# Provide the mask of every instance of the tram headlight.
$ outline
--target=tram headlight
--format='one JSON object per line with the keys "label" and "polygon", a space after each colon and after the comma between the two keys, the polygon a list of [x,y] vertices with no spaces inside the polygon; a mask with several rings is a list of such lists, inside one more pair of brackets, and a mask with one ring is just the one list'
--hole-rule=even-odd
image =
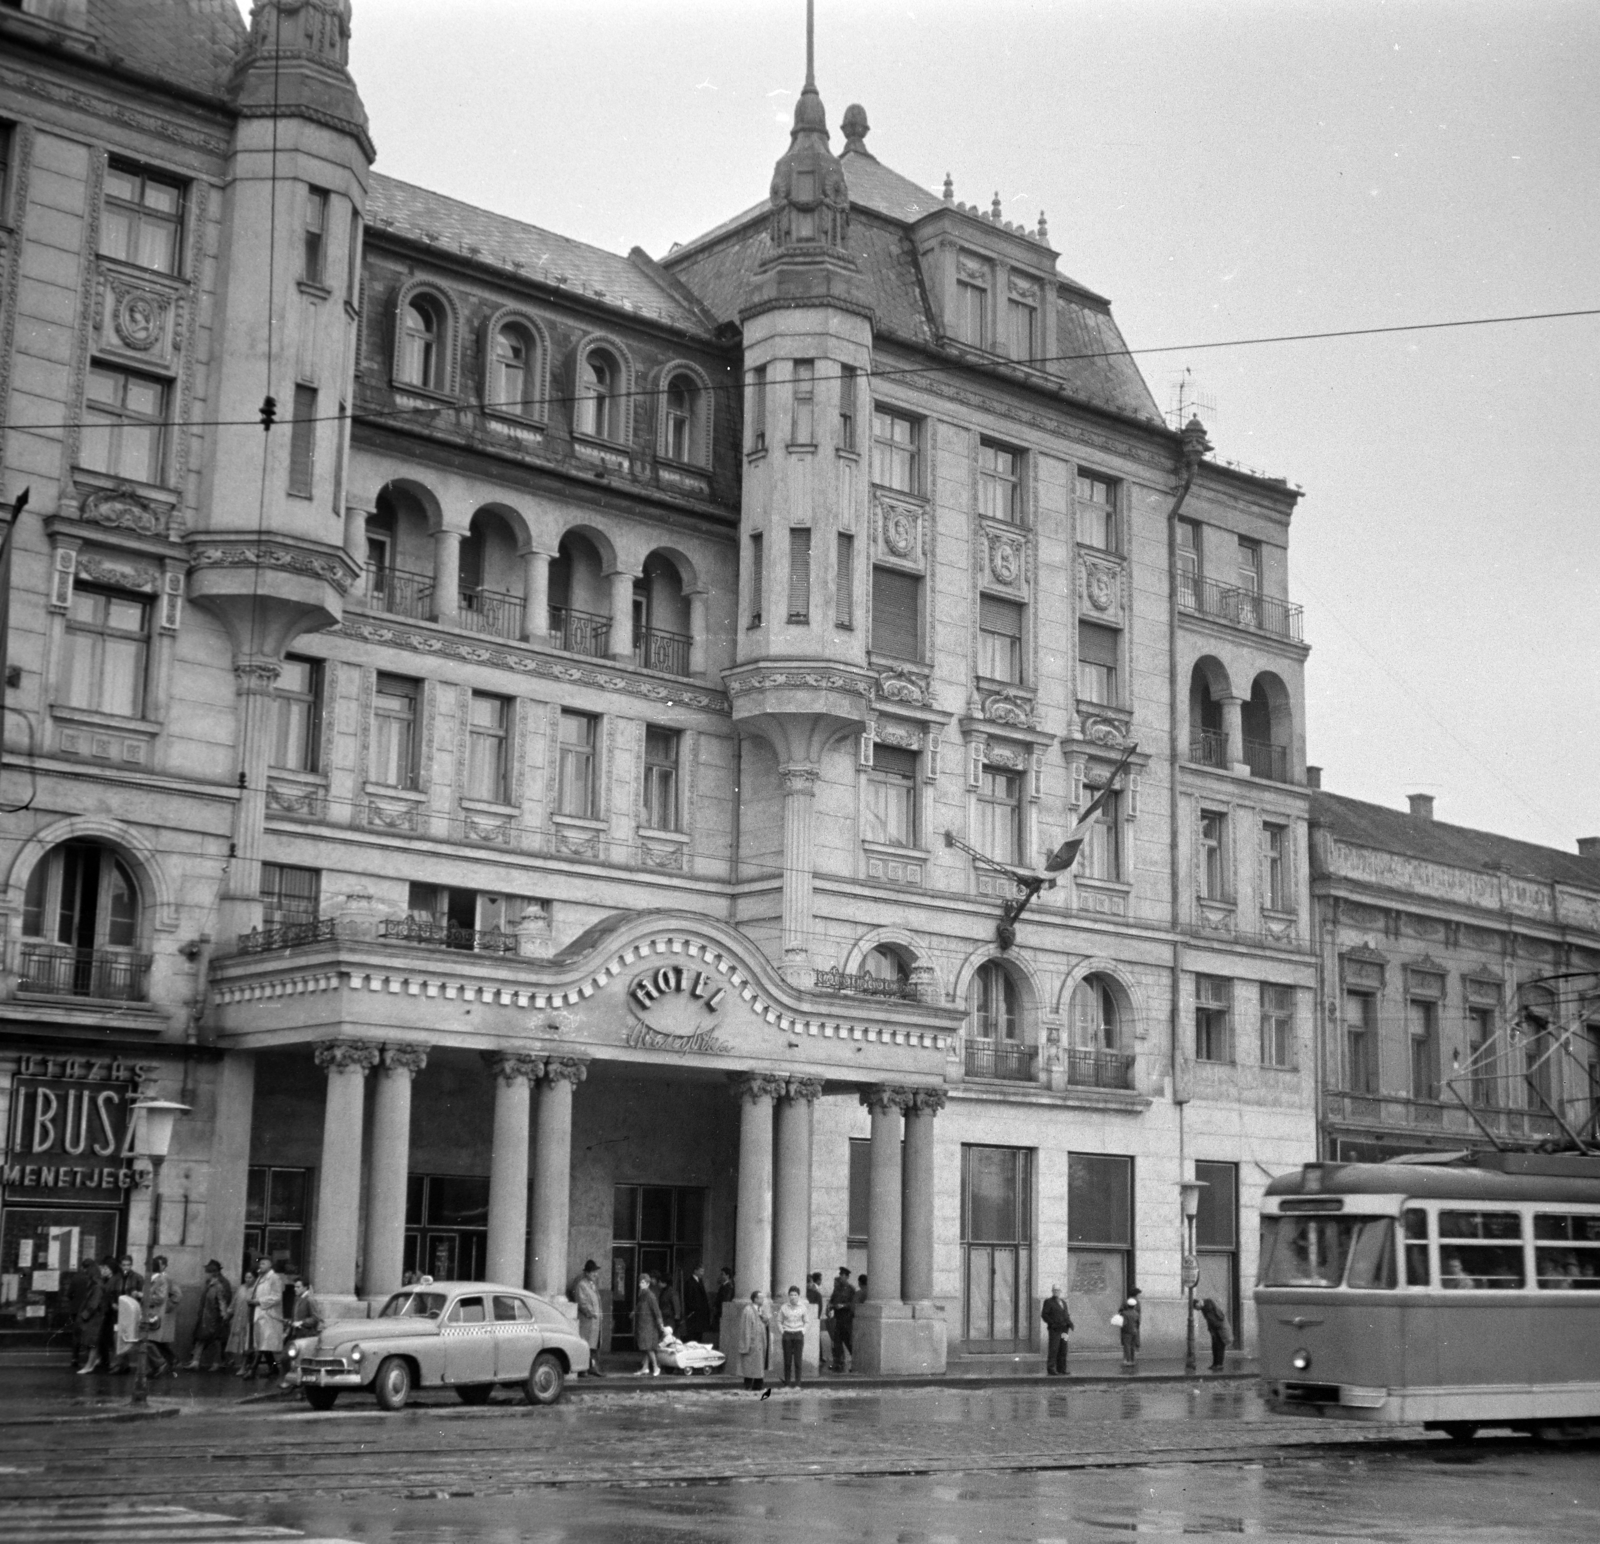
{"label": "tram headlight", "polygon": [[1294,1353],[1291,1359],[1291,1364],[1295,1370],[1303,1372],[1309,1369],[1312,1363],[1312,1357],[1308,1350],[1299,1347]]}

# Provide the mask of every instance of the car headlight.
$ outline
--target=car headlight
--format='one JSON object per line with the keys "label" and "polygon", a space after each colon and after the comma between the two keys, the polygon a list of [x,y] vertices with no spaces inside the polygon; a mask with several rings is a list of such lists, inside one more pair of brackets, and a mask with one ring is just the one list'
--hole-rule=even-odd
{"label": "car headlight", "polygon": [[300,1345],[296,1342],[291,1344],[287,1347],[286,1354],[290,1360],[296,1359],[300,1354]]}
{"label": "car headlight", "polygon": [[352,1361],[359,1364],[363,1357],[363,1352],[360,1346],[356,1345],[349,1351],[349,1356]]}
{"label": "car headlight", "polygon": [[1312,1364],[1312,1357],[1308,1350],[1301,1348],[1296,1350],[1291,1359],[1292,1366],[1298,1371],[1302,1372],[1308,1370]]}

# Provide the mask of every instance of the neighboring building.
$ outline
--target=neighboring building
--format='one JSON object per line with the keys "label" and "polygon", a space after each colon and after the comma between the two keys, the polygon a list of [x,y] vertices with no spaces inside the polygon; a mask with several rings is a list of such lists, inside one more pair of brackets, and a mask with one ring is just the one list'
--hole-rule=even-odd
{"label": "neighboring building", "polygon": [[[916,187],[875,160],[857,107],[836,157],[809,80],[766,202],[661,258],[618,256],[378,175],[345,58],[346,0],[260,0],[249,33],[221,0],[177,0],[163,13],[31,0],[0,12],[7,100],[3,241],[4,498],[32,489],[16,542],[4,787],[7,998],[0,1004],[0,1094],[7,1102],[0,1329],[50,1319],[55,1272],[85,1248],[160,1241],[183,1277],[257,1249],[305,1266],[326,1295],[382,1295],[408,1270],[512,1278],[559,1296],[584,1256],[610,1260],[611,1344],[627,1345],[637,1275],[735,1263],[741,1293],[847,1262],[872,1282],[857,1330],[862,1366],[898,1371],[1035,1343],[1040,1298],[1061,1282],[1089,1347],[1115,1342],[1106,1318],[1137,1280],[1153,1347],[1182,1336],[1180,1179],[1202,1179],[1198,1275],[1248,1338],[1258,1192],[1314,1152],[1314,997],[1300,612],[1286,600],[1290,487],[1207,460],[1203,432],[1164,424],[1100,296],[1060,274],[1047,236]],[[1043,863],[1131,747],[1131,768],[1069,876],[996,937],[1013,885],[944,837],[1025,869]],[[158,1219],[124,1136],[135,1087],[190,1104],[163,1172]]]}
{"label": "neighboring building", "polygon": [[1318,1010],[1322,1156],[1330,1160],[1377,1161],[1401,1154],[1600,1138],[1600,844],[1585,838],[1576,855],[1434,820],[1432,796],[1413,795],[1407,813],[1319,791],[1312,793],[1312,890],[1320,957]]}

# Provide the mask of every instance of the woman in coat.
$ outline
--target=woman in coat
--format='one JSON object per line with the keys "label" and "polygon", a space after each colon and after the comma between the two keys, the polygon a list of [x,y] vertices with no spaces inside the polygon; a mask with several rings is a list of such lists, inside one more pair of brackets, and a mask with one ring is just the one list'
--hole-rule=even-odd
{"label": "woman in coat", "polygon": [[246,1270],[232,1300],[229,1328],[225,1352],[228,1363],[242,1376],[245,1369],[252,1361],[253,1340],[252,1336],[253,1300],[253,1289],[256,1278],[254,1271]]}
{"label": "woman in coat", "polygon": [[642,1375],[659,1376],[661,1371],[656,1352],[663,1330],[663,1319],[658,1301],[652,1289],[652,1278],[641,1273],[634,1313],[634,1336],[637,1349],[643,1353],[645,1360],[640,1370]]}
{"label": "woman in coat", "polygon": [[1120,1333],[1124,1371],[1132,1371],[1136,1364],[1136,1356],[1140,1343],[1140,1330],[1141,1308],[1139,1300],[1141,1288],[1133,1287],[1120,1311],[1121,1320]]}
{"label": "woman in coat", "polygon": [[274,1270],[270,1260],[264,1257],[258,1261],[257,1279],[252,1289],[254,1345],[252,1356],[242,1376],[252,1376],[259,1372],[264,1361],[268,1375],[277,1375],[278,1358],[283,1349],[285,1324],[283,1308],[285,1279]]}
{"label": "woman in coat", "polygon": [[113,1306],[110,1291],[110,1272],[86,1259],[86,1286],[78,1306],[76,1317],[77,1346],[83,1362],[77,1370],[83,1374],[91,1373],[102,1365],[101,1342],[107,1314]]}
{"label": "woman in coat", "polygon": [[768,1316],[765,1306],[765,1295],[758,1289],[753,1291],[741,1315],[739,1335],[739,1369],[746,1389],[759,1390],[763,1388],[768,1356]]}

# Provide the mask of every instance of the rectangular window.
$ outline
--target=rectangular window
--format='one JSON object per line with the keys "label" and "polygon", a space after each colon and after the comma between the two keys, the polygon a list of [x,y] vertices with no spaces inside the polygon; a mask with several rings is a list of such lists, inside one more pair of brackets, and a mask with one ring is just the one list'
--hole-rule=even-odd
{"label": "rectangular window", "polygon": [[511,703],[506,697],[472,692],[470,704],[469,742],[467,793],[473,799],[502,804],[509,803],[509,769],[508,746]]}
{"label": "rectangular window", "polygon": [[247,1199],[244,1238],[245,1255],[252,1267],[262,1255],[270,1259],[278,1271],[299,1268],[308,1261],[307,1240],[311,1171],[303,1168],[251,1167],[247,1170]]}
{"label": "rectangular window", "polygon": [[359,213],[354,211],[350,219],[346,271],[346,302],[353,307],[359,303],[362,221]]}
{"label": "rectangular window", "polygon": [[261,866],[260,893],[263,904],[263,927],[311,924],[318,919],[320,907],[320,870],[263,862]]}
{"label": "rectangular window", "polygon": [[89,371],[79,463],[86,469],[149,484],[161,484],[164,473],[164,445],[168,387],[161,381],[96,363]]}
{"label": "rectangular window", "polygon": [[[1118,1312],[1136,1281],[1134,1245],[1135,1229],[1134,1185],[1135,1167],[1132,1157],[1095,1154],[1068,1153],[1068,1281],[1064,1284],[1075,1319],[1085,1332],[1106,1324],[1111,1314]],[[1104,1333],[1114,1344],[1115,1332],[1107,1327]]]}
{"label": "rectangular window", "polygon": [[854,628],[854,579],[853,536],[847,533],[838,533],[836,541],[835,610],[835,625],[844,628]]}
{"label": "rectangular window", "polygon": [[985,285],[968,277],[958,278],[956,293],[956,309],[952,331],[959,340],[978,348],[986,348],[988,336],[987,320],[988,290]]}
{"label": "rectangular window", "polygon": [[1015,864],[1019,861],[1021,842],[1022,776],[984,764],[977,799],[977,845],[983,853],[1001,864]]}
{"label": "rectangular window", "polygon": [[1262,892],[1261,903],[1264,909],[1282,912],[1292,910],[1287,880],[1286,827],[1266,823],[1262,828]]}
{"label": "rectangular window", "polygon": [[134,596],[76,585],[65,625],[60,701],[65,705],[131,718],[141,718],[144,706],[148,643],[149,604]]}
{"label": "rectangular window", "polygon": [[1030,302],[1013,297],[1008,300],[1008,316],[1010,356],[1017,360],[1033,360],[1037,354],[1037,307]]}
{"label": "rectangular window", "polygon": [[851,1247],[865,1247],[867,1243],[870,1216],[871,1170],[871,1139],[851,1138],[849,1145],[847,1245]]}
{"label": "rectangular window", "polygon": [[1259,542],[1239,537],[1237,544],[1237,580],[1239,587],[1249,595],[1260,595],[1262,586],[1262,550]]}
{"label": "rectangular window", "polygon": [[1232,982],[1225,978],[1197,975],[1195,981],[1195,1057],[1200,1061],[1227,1063],[1233,1060],[1231,1033]]}
{"label": "rectangular window", "polygon": [[1023,1148],[962,1145],[961,1236],[964,1284],[963,1338],[969,1347],[1020,1350],[1034,1343],[1036,1318],[1033,1276],[1033,1150]]}
{"label": "rectangular window", "polygon": [[291,425],[288,491],[291,495],[310,498],[313,492],[315,446],[316,440],[318,391],[313,387],[297,384],[294,388],[294,405]]}
{"label": "rectangular window", "polygon": [[378,674],[375,686],[371,781],[384,786],[411,789],[417,786],[417,762],[418,728],[421,682],[394,675]]}
{"label": "rectangular window", "polygon": [[1110,480],[1093,474],[1081,473],[1076,478],[1075,493],[1077,540],[1082,545],[1109,552],[1117,550],[1116,529],[1116,484]]}
{"label": "rectangular window", "polygon": [[1086,835],[1082,854],[1084,878],[1119,882],[1123,877],[1121,844],[1122,820],[1122,795],[1114,792],[1100,808]]}
{"label": "rectangular window", "polygon": [[1202,811],[1200,816],[1198,880],[1198,893],[1202,899],[1222,901],[1230,898],[1227,858],[1227,817],[1220,812]]}
{"label": "rectangular window", "polygon": [[871,476],[873,482],[890,489],[913,494],[920,492],[920,421],[883,409],[873,409],[873,438]]}
{"label": "rectangular window", "polygon": [[1406,1004],[1411,1056],[1411,1097],[1416,1100],[1431,1101],[1439,1098],[1439,1058],[1437,1004],[1431,1000],[1412,998]]}
{"label": "rectangular window", "polygon": [[289,655],[284,658],[274,690],[274,730],[269,762],[273,767],[304,772],[318,772],[318,728],[321,707],[322,665],[320,661]]}
{"label": "rectangular window", "polygon": [[1347,991],[1345,995],[1344,1019],[1346,1048],[1345,1085],[1347,1090],[1356,1093],[1376,1093],[1378,1086],[1378,1071],[1375,1038],[1375,999],[1371,993]]}
{"label": "rectangular window", "polygon": [[678,831],[680,827],[678,781],[680,750],[680,734],[675,730],[647,726],[645,733],[645,751],[643,791],[643,818],[646,828],[665,831]]}
{"label": "rectangular window", "polygon": [[1197,1300],[1212,1299],[1227,1316],[1232,1344],[1239,1345],[1238,1244],[1239,1235],[1238,1164],[1196,1160],[1194,1177],[1207,1187],[1200,1191],[1195,1227],[1195,1242],[1200,1277],[1196,1290]]}
{"label": "rectangular window", "polygon": [[1470,1078],[1470,1098],[1478,1108],[1494,1108],[1498,1104],[1497,1089],[1497,1058],[1494,1044],[1495,1026],[1494,1010],[1486,1007],[1473,1007],[1468,1010],[1468,1066]]}
{"label": "rectangular window", "polygon": [[758,451],[766,448],[767,438],[767,367],[763,365],[751,370],[751,451]]}
{"label": "rectangular window", "polygon": [[753,627],[761,625],[763,618],[764,583],[764,541],[761,532],[750,536],[751,572],[750,617],[749,625]]}
{"label": "rectangular window", "polygon": [[1513,1211],[1471,1211],[1441,1210],[1438,1214],[1439,1256],[1439,1286],[1446,1290],[1511,1290],[1526,1286],[1522,1236],[1522,1215]]}
{"label": "rectangular window", "polygon": [[136,166],[113,162],[106,171],[100,243],[101,254],[162,273],[178,273],[184,205],[184,185]]}
{"label": "rectangular window", "polygon": [[302,279],[305,283],[321,286],[325,278],[325,245],[330,199],[329,191],[312,186],[308,191],[306,222],[304,233]]}
{"label": "rectangular window", "polygon": [[916,576],[882,568],[874,568],[872,577],[870,650],[874,653],[909,661],[920,661],[920,600],[921,580]]}
{"label": "rectangular window", "polygon": [[1015,450],[982,440],[979,447],[979,512],[986,518],[1015,524],[1021,521],[1021,454]]}
{"label": "rectangular window", "polygon": [[1180,519],[1177,524],[1178,605],[1191,610],[1198,609],[1202,571],[1200,530],[1196,522]]}
{"label": "rectangular window", "polygon": [[858,372],[855,366],[845,364],[840,366],[839,445],[840,450],[853,451],[857,450],[857,384]]}
{"label": "rectangular window", "polygon": [[1295,1065],[1294,1008],[1294,989],[1290,986],[1262,983],[1260,997],[1260,1060],[1263,1066],[1289,1068]]}
{"label": "rectangular window", "polygon": [[863,834],[866,840],[896,846],[913,847],[917,844],[916,815],[916,790],[917,756],[912,750],[877,744],[873,749],[873,765],[866,778]]}
{"label": "rectangular window", "polygon": [[789,533],[788,622],[794,624],[808,624],[810,619],[811,575],[811,528],[791,528]]}
{"label": "rectangular window", "polygon": [[791,444],[810,445],[815,443],[815,360],[805,359],[793,361]]}
{"label": "rectangular window", "polygon": [[1078,628],[1078,696],[1085,701],[1103,705],[1115,705],[1119,702],[1118,660],[1120,649],[1120,634],[1118,630],[1087,622],[1080,622]]}
{"label": "rectangular window", "polygon": [[982,595],[979,599],[979,641],[978,674],[989,679],[1020,684],[1022,677],[1023,607],[1015,602]]}
{"label": "rectangular window", "polygon": [[558,786],[558,814],[588,819],[596,818],[597,809],[595,768],[597,736],[597,721],[593,716],[564,710],[560,715]]}
{"label": "rectangular window", "polygon": [[1536,1213],[1533,1219],[1537,1284],[1541,1289],[1600,1291],[1600,1214],[1554,1214]]}

